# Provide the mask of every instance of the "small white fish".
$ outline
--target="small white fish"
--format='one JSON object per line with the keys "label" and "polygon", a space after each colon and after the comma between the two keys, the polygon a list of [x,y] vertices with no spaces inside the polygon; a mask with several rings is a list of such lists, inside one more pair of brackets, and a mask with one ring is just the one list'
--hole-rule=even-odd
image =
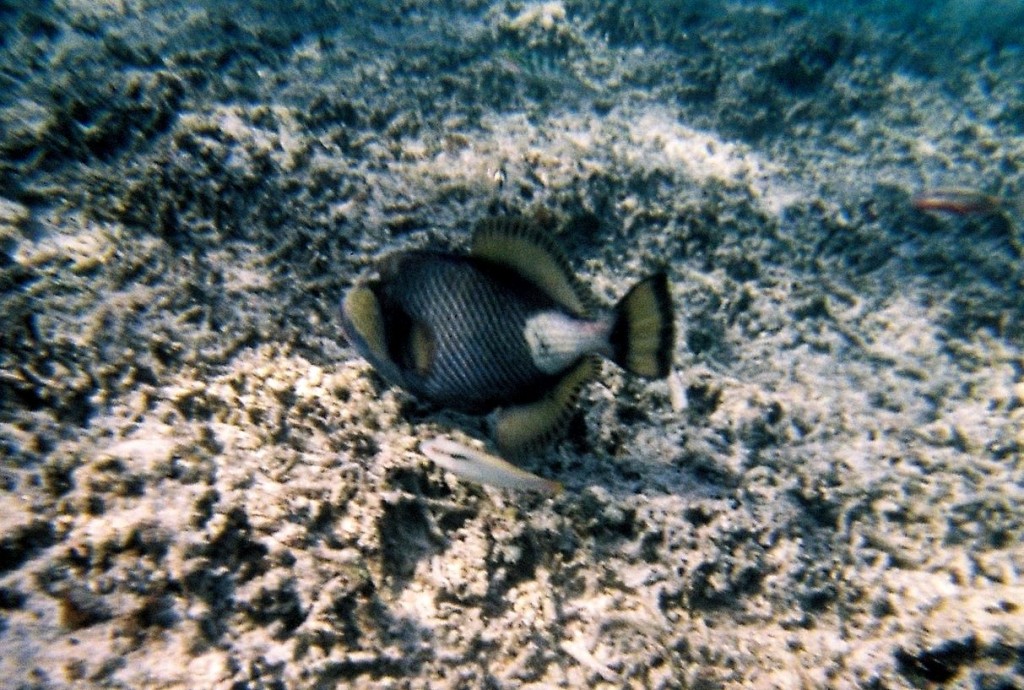
{"label": "small white fish", "polygon": [[994,214],[1002,208],[1003,204],[999,198],[971,188],[951,187],[941,187],[922,191],[914,195],[911,201],[912,206],[919,211],[941,211],[961,216]]}
{"label": "small white fish", "polygon": [[420,450],[432,461],[440,467],[463,479],[484,485],[517,490],[532,490],[551,495],[556,495],[562,491],[562,486],[558,481],[549,480],[526,471],[496,456],[471,448],[449,438],[439,437],[420,443]]}
{"label": "small white fish", "polygon": [[622,678],[608,666],[600,662],[588,649],[582,634],[577,632],[572,640],[562,640],[560,648],[575,659],[580,665],[597,674],[606,682],[618,685],[622,683]]}

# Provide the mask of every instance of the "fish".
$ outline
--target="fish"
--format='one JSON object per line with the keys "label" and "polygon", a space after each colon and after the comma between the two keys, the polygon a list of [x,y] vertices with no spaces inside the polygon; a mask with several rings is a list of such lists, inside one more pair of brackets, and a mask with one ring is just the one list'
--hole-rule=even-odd
{"label": "fish", "polygon": [[449,438],[439,437],[422,442],[419,447],[421,452],[437,465],[461,478],[475,483],[507,489],[522,491],[529,490],[552,496],[557,495],[562,491],[562,483],[544,478],[524,470],[497,456],[469,447]]}
{"label": "fish", "polygon": [[1002,202],[998,197],[992,196],[978,190],[967,188],[947,187],[921,191],[913,196],[911,203],[914,208],[920,211],[939,211],[961,215],[982,215],[996,213],[1002,206]]}
{"label": "fish", "polygon": [[629,372],[647,379],[664,379],[671,370],[675,338],[674,312],[667,273],[663,268],[635,284],[613,308],[602,306],[578,279],[554,236],[530,220],[518,216],[486,217],[474,227],[468,254],[430,248],[399,250],[383,256],[344,294],[340,308],[342,330],[349,343],[388,382],[429,403],[471,414],[489,414],[493,439],[502,453],[513,457],[547,444],[563,434],[584,386],[598,377],[601,358],[609,359]]}

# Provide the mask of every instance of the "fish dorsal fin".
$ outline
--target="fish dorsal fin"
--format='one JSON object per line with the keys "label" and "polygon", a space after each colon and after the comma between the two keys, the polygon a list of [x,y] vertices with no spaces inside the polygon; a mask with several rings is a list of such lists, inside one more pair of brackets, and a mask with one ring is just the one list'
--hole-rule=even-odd
{"label": "fish dorsal fin", "polygon": [[512,456],[520,455],[547,443],[563,432],[569,421],[583,386],[596,377],[600,366],[599,360],[594,356],[586,356],[568,371],[549,392],[537,401],[499,410],[496,415],[495,440],[502,451]]}
{"label": "fish dorsal fin", "polygon": [[520,217],[495,217],[481,220],[475,228],[472,240],[472,255],[505,266],[536,286],[556,302],[574,315],[585,318],[594,308],[593,299],[577,280],[564,253],[552,236],[540,229],[534,224]]}

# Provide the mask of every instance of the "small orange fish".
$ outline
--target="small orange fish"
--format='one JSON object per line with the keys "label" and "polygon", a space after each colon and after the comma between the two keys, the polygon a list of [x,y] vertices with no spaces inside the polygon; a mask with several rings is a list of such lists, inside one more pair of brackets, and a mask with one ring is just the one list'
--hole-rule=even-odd
{"label": "small orange fish", "polygon": [[941,211],[963,216],[968,215],[982,215],[994,213],[1002,207],[1002,203],[1000,199],[977,190],[966,188],[957,188],[952,187],[927,190],[915,194],[911,202],[913,207],[920,211]]}

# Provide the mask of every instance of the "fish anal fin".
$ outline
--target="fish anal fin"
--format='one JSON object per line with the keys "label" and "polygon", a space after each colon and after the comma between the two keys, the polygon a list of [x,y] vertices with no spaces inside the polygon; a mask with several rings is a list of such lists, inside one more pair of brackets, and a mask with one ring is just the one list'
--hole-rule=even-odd
{"label": "fish anal fin", "polygon": [[495,427],[495,440],[502,452],[515,457],[543,445],[552,440],[563,432],[569,421],[583,386],[596,377],[600,366],[599,360],[592,355],[583,358],[564,375],[551,390],[537,401],[498,410]]}
{"label": "fish anal fin", "polygon": [[594,307],[593,299],[577,280],[562,249],[551,235],[528,220],[518,217],[495,217],[482,220],[475,228],[472,240],[472,255],[506,267],[530,282],[571,313],[581,317],[586,316]]}

